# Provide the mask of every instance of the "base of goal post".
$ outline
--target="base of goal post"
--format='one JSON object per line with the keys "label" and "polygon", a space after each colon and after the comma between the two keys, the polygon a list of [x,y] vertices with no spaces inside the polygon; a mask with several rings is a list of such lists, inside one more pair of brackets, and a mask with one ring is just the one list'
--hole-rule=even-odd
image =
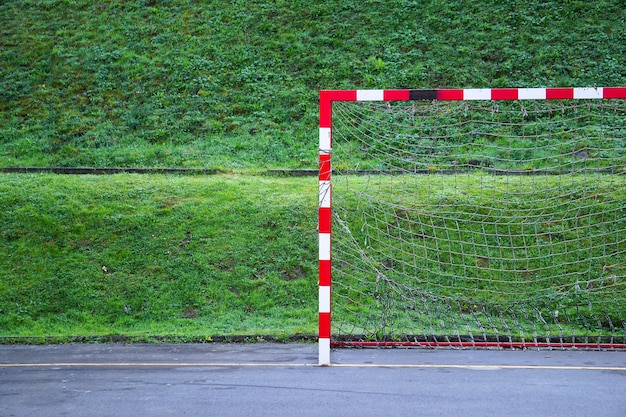
{"label": "base of goal post", "polygon": [[[577,88],[527,88],[400,90],[332,90],[320,91],[318,236],[319,242],[319,365],[331,364],[331,347],[395,347],[626,349],[626,311],[615,306],[626,304],[626,218],[623,211],[626,164],[624,116],[626,87]],[[535,193],[546,199],[539,209],[522,197]],[[443,335],[473,333],[469,340],[454,340]],[[415,334],[433,334],[438,340],[411,340]],[[349,197],[331,196],[339,190],[353,192]],[[496,200],[509,211],[487,206]],[[392,194],[387,201],[376,200],[385,192]],[[343,278],[362,286],[352,290]],[[483,335],[511,340],[480,340]],[[463,219],[451,217],[455,209],[462,212]],[[560,261],[567,253],[577,252],[572,258]],[[401,108],[399,101],[416,103]],[[370,182],[381,188],[370,192]],[[343,188],[348,182],[358,190]],[[473,230],[462,221],[478,225]],[[383,308],[377,317],[374,305]],[[419,180],[429,185],[425,192]],[[497,188],[512,185],[512,191]],[[361,219],[354,214],[363,209]],[[331,326],[339,338],[333,339]]]}
{"label": "base of goal post", "polygon": [[331,343],[330,339],[326,338],[319,338],[319,347],[318,364],[321,366],[326,366],[331,364],[330,351],[331,353]]}

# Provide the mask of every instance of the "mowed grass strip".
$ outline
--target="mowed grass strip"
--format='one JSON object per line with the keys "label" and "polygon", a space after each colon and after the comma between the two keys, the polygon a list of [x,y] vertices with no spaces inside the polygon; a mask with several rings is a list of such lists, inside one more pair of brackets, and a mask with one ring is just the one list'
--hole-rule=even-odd
{"label": "mowed grass strip", "polygon": [[[0,338],[51,337],[61,341],[81,337],[120,335],[133,338],[195,339],[214,336],[269,335],[286,338],[317,333],[317,179],[234,175],[194,176],[122,174],[107,176],[63,176],[52,174],[0,175],[0,297]],[[440,207],[457,210],[459,219],[478,216],[482,202],[495,200],[477,185],[485,175],[466,176],[468,193],[457,195],[453,206],[447,193],[460,184],[449,177],[427,176],[418,177],[420,188],[406,188],[399,177],[384,177],[394,185],[389,191]],[[623,324],[623,283],[610,281],[612,291],[594,291],[588,295],[595,309],[587,314]],[[596,225],[611,237],[623,226],[623,217],[617,215],[625,197],[614,177],[598,176],[576,180],[594,183],[597,190],[606,189],[604,204],[616,215],[614,221]],[[509,220],[523,216],[528,207],[541,205],[542,191],[557,179],[551,177],[516,178],[517,186],[525,190],[535,186],[536,193],[519,193],[516,205],[501,202]],[[491,270],[490,283],[501,285],[495,304],[516,303],[515,289],[526,278],[514,274],[507,277],[502,266]],[[439,277],[427,289],[433,297],[451,297],[449,292],[467,288],[476,296],[472,278],[459,273],[453,286]],[[355,202],[373,180],[350,178],[354,190],[345,190],[337,177],[337,204],[344,200]],[[533,292],[550,295],[552,280],[532,279]],[[465,222],[462,233],[475,234],[484,229],[479,221]],[[463,253],[463,241],[452,239],[444,243],[451,253]],[[622,276],[623,260],[611,257],[612,273]],[[581,304],[573,293],[561,302],[581,311]],[[359,218],[377,207],[362,206],[349,214]],[[366,292],[367,282],[358,282],[349,291]],[[416,274],[423,280],[429,266],[425,263]],[[359,241],[365,240],[361,223],[355,229]],[[564,276],[566,271],[550,269],[551,276]],[[599,269],[609,259],[595,256]],[[531,297],[530,304],[538,308],[539,298]],[[341,308],[337,308],[337,318],[345,321]],[[575,282],[559,285],[574,288]],[[490,181],[506,181],[497,176]]]}
{"label": "mowed grass strip", "polygon": [[626,196],[623,175],[525,176],[507,176],[469,173],[461,175],[334,176],[333,209],[338,219],[333,239],[333,262],[336,268],[333,277],[333,319],[340,323],[335,329],[373,337],[413,335],[454,334],[461,329],[477,333],[527,335],[539,330],[552,334],[624,336],[626,285],[623,278],[626,271],[625,244],[621,232],[626,226],[624,211]]}
{"label": "mowed grass strip", "polygon": [[317,247],[315,178],[271,178],[256,176],[183,176],[161,175],[65,176],[45,175],[1,175],[0,181],[0,255],[0,336],[90,336],[123,334],[133,336],[264,334],[278,335],[313,334],[316,328],[316,271]]}

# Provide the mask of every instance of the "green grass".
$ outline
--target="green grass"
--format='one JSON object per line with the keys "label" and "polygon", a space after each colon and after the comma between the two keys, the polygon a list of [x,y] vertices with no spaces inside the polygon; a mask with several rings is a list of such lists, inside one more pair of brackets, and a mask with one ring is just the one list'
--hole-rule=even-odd
{"label": "green grass", "polygon": [[[317,179],[237,175],[193,176],[119,174],[111,176],[78,176],[3,174],[0,180],[0,269],[0,336],[4,340],[69,340],[116,335],[138,340],[204,340],[213,336],[270,335],[280,338],[317,333],[317,272],[316,195]],[[369,309],[382,300],[371,297],[372,271],[399,261],[397,273],[384,269],[395,282],[412,286],[416,276],[422,283],[405,294],[380,289],[379,298],[401,297],[392,304],[402,308],[398,311],[384,309],[386,315],[419,314],[395,322],[396,330],[419,326],[426,333],[431,308],[443,323],[461,323],[469,313],[472,320],[513,320],[527,331],[535,330],[538,323],[505,317],[512,312],[526,318],[525,307],[549,316],[559,309],[562,321],[551,324],[567,334],[585,335],[623,324],[623,282],[612,282],[610,275],[623,277],[623,261],[602,251],[621,253],[619,231],[624,229],[623,219],[590,225],[604,216],[590,211],[599,207],[615,215],[626,197],[613,176],[576,176],[563,185],[560,178],[547,176],[510,178],[476,174],[458,178],[424,175],[416,185],[399,176],[349,179],[350,188],[344,189],[344,178],[336,178],[336,207],[359,204],[359,210],[349,210],[355,240],[375,249],[373,258],[350,260],[352,278],[337,272],[335,299],[349,299],[336,305],[337,323],[379,316],[381,308]],[[397,216],[387,234],[401,233],[405,243],[395,248],[387,242],[373,242],[364,219],[379,215],[377,204],[365,205],[361,193],[375,184],[385,187],[387,197],[395,195],[406,208],[420,201],[421,210],[384,214]],[[588,243],[591,260],[580,262],[588,240],[579,236],[576,221],[582,221],[591,235],[606,236],[612,243],[602,248]],[[517,257],[495,241],[499,227],[512,234],[511,248],[523,248],[537,238],[541,246]],[[580,294],[559,265],[589,268],[590,287],[582,274]],[[493,206],[494,196],[504,182],[517,188],[517,198],[499,206]],[[576,193],[581,184],[591,184],[603,204],[594,208]],[[424,258],[406,258],[409,237],[413,235]],[[558,186],[563,193],[561,202],[543,201],[543,193]],[[336,266],[344,265],[340,242],[336,242]],[[459,220],[433,215],[455,212]],[[533,221],[523,218],[532,207]],[[488,269],[479,261],[492,258]],[[410,307],[421,299],[427,303]],[[458,221],[468,220],[459,230]],[[481,324],[471,324],[475,332]]]}
{"label": "green grass", "polygon": [[[480,174],[438,175],[358,177],[335,177],[333,206],[341,220],[333,242],[335,318],[337,334],[371,337],[379,332],[388,337],[461,333],[520,336],[526,334],[578,336],[623,334],[625,285],[622,278],[626,272],[622,234],[626,224],[622,211],[626,200],[623,178],[609,175],[545,176],[508,177]],[[592,199],[602,204],[589,204]]]}
{"label": "green grass", "polygon": [[136,175],[61,177],[50,175],[0,176],[0,336],[53,336],[59,338],[107,335],[205,337],[212,335],[268,334],[285,335],[316,333],[317,180],[255,176],[266,169],[317,168],[318,93],[319,89],[606,86],[626,85],[624,46],[626,39],[625,2],[616,0],[551,2],[503,1],[364,1],[332,0],[316,3],[301,1],[164,1],[8,0],[0,3],[0,167],[210,167],[230,174],[213,177]]}
{"label": "green grass", "polygon": [[244,176],[189,177],[118,175],[112,177],[36,175],[3,175],[0,182],[0,205],[5,208],[0,215],[0,336],[136,334],[160,335],[314,334],[316,327],[315,216],[316,202],[309,190],[316,186],[313,179],[284,179]]}
{"label": "green grass", "polygon": [[[541,170],[555,173],[572,171],[587,172],[602,170],[623,173],[626,161],[626,130],[623,125],[624,100],[550,100],[489,102],[450,101],[340,102],[333,104],[333,167],[337,170],[386,170],[433,171],[485,168],[502,171],[526,171]],[[389,149],[395,152],[390,156]]]}
{"label": "green grass", "polygon": [[341,88],[418,88],[582,86],[626,85],[624,46],[626,42],[626,23],[623,1],[567,2],[483,1],[360,1],[332,0],[316,4],[306,1],[233,1],[229,2],[176,0],[157,1],[11,0],[0,5],[0,166],[177,166],[245,170],[264,168],[316,168],[318,90]]}

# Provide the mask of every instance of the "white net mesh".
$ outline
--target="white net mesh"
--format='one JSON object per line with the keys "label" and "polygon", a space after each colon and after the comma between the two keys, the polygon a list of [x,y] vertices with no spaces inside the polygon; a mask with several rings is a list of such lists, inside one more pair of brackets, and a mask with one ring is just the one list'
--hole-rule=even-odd
{"label": "white net mesh", "polygon": [[529,342],[562,345],[569,343],[626,343],[626,106],[623,100],[487,101],[336,102],[333,107],[333,340],[340,341],[405,342],[478,344],[482,343]]}

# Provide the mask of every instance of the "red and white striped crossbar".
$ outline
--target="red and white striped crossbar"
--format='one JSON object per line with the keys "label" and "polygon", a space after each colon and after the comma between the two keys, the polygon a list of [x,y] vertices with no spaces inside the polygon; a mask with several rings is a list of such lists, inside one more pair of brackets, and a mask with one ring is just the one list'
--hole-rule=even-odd
{"label": "red and white striped crossbar", "polygon": [[336,101],[397,101],[420,100],[455,100],[459,101],[480,100],[536,100],[591,99],[626,99],[626,87],[585,87],[581,88],[503,88],[481,89],[415,89],[393,90],[320,90],[319,161],[319,207],[318,220],[319,242],[319,365],[330,365],[331,329],[331,242],[332,194],[331,178],[332,122],[332,103]]}

